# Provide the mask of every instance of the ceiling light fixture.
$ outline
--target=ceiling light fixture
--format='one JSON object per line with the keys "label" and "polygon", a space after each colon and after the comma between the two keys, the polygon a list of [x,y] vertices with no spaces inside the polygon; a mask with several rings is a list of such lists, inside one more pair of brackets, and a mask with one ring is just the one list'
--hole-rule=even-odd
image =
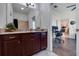
{"label": "ceiling light fixture", "polygon": [[51,6],[52,4],[54,8],[55,8],[59,7],[55,4],[54,3],[50,3]]}
{"label": "ceiling light fixture", "polygon": [[21,9],[22,10],[24,10],[23,6]]}
{"label": "ceiling light fixture", "polygon": [[76,8],[76,4],[72,4],[74,5],[67,6],[66,8],[72,8],[71,11],[75,10]]}
{"label": "ceiling light fixture", "polygon": [[34,7],[34,3],[26,3],[26,8],[30,7]]}

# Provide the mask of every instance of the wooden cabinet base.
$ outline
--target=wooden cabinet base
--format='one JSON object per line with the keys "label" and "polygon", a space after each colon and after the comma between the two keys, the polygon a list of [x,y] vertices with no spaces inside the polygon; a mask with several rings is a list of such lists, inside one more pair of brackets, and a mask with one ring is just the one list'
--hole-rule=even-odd
{"label": "wooden cabinet base", "polygon": [[31,56],[36,53],[41,52],[39,51],[43,50],[47,48],[47,32],[36,32],[34,33],[25,33],[13,34],[5,35],[7,34],[3,35],[0,35],[0,56]]}

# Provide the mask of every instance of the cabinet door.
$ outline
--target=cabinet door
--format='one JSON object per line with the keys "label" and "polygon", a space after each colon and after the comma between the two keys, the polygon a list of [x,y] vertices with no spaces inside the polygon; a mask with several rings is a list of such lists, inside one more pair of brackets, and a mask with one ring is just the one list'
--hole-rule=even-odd
{"label": "cabinet door", "polygon": [[23,34],[22,37],[23,37],[22,42],[23,48],[22,46],[23,50],[23,55],[32,55],[38,51],[40,50],[40,34],[38,33],[30,33],[26,34]]}
{"label": "cabinet door", "polygon": [[22,34],[22,42],[23,54],[24,56],[28,56],[33,54],[33,51],[32,53],[33,49],[32,50],[33,46],[33,42],[31,38],[32,35],[29,33],[25,34]]}
{"label": "cabinet door", "polygon": [[33,53],[35,53],[39,51],[40,51],[40,33],[36,32],[38,33],[32,33],[32,35],[33,35],[31,39],[32,39],[33,43]]}
{"label": "cabinet door", "polygon": [[47,47],[47,32],[42,32],[41,35],[41,44],[40,42],[41,46],[41,49],[46,49]]}
{"label": "cabinet door", "polygon": [[15,35],[9,34],[11,35],[4,35],[3,46],[3,55],[8,56],[17,56],[21,55],[21,50],[22,52],[21,47],[21,41],[19,37],[22,37],[18,34],[19,35],[13,34]]}
{"label": "cabinet door", "polygon": [[17,56],[21,55],[21,50],[20,45],[17,44],[20,44],[20,41],[14,40],[10,40],[8,41],[4,41],[4,45],[3,50],[4,52],[2,53],[6,56]]}
{"label": "cabinet door", "polygon": [[2,54],[2,36],[0,36],[0,57]]}

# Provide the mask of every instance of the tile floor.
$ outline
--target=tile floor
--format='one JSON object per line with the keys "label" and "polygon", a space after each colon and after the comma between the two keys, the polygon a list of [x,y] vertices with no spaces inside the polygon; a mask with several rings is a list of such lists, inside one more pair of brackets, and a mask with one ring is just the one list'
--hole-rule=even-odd
{"label": "tile floor", "polygon": [[56,54],[51,51],[45,50],[41,51],[40,52],[33,55],[34,56],[58,56]]}

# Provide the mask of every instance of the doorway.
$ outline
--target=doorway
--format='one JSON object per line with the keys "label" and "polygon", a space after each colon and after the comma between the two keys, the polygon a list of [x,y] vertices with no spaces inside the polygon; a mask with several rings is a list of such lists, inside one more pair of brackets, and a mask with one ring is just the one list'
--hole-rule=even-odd
{"label": "doorway", "polygon": [[[53,34],[52,36],[53,36],[53,52],[55,52],[58,55],[60,56],[75,56],[76,55],[76,40],[74,38],[70,38],[70,36],[69,35],[71,35],[69,34],[69,29],[70,29],[69,26],[70,25],[69,19],[66,19],[66,20],[61,20],[58,22],[58,26],[56,26],[56,29],[55,32],[52,32]],[[52,29],[55,29],[53,28],[54,26],[52,27]],[[59,30],[58,28],[60,28]],[[57,36],[58,34],[59,36]],[[59,26],[59,25],[61,25]],[[58,30],[57,29],[58,29]]]}
{"label": "doorway", "polygon": [[61,26],[60,26],[62,30],[64,30],[62,34],[63,34],[62,37],[64,39],[69,37],[69,20],[68,19],[64,20],[66,19],[62,20],[60,20]]}

